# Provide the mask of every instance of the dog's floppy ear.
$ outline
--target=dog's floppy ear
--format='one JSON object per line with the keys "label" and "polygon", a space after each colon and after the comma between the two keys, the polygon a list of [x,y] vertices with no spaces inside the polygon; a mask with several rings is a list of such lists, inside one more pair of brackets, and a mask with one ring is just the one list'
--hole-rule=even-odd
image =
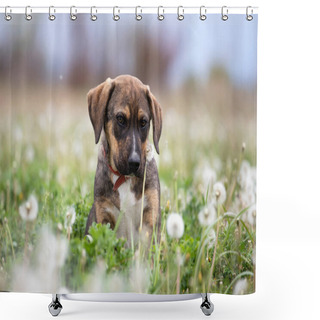
{"label": "dog's floppy ear", "polygon": [[89,114],[91,122],[93,126],[95,135],[95,142],[98,143],[100,137],[104,122],[107,106],[114,88],[114,83],[112,79],[108,78],[107,80],[96,87],[90,90],[87,95],[88,107]]}
{"label": "dog's floppy ear", "polygon": [[156,151],[159,155],[159,142],[161,134],[162,128],[162,112],[160,104],[158,102],[151,92],[149,86],[145,86],[147,87],[147,96],[149,104],[150,111],[151,113],[151,117],[153,124],[153,139]]}

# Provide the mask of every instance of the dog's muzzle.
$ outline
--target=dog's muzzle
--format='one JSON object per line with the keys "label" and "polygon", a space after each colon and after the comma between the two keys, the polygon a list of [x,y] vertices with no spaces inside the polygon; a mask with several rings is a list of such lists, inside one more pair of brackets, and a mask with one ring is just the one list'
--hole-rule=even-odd
{"label": "dog's muzzle", "polygon": [[130,156],[128,160],[129,169],[130,173],[136,173],[138,170],[140,166],[140,159],[139,155],[135,152],[133,152]]}

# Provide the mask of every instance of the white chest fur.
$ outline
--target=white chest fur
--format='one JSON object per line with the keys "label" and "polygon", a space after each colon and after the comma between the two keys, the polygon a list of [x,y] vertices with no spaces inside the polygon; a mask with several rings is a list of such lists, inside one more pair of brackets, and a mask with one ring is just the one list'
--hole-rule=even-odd
{"label": "white chest fur", "polygon": [[[118,219],[122,219],[119,222],[117,232],[117,236],[126,238],[129,247],[131,246],[132,242],[136,243],[138,239],[140,222],[141,218],[141,206],[146,207],[147,203],[145,196],[142,204],[142,197],[138,200],[135,195],[135,194],[131,189],[132,181],[129,177],[118,189],[120,201],[120,210],[115,210],[114,214],[118,224]],[[118,177],[114,175],[112,179],[114,184],[118,178]]]}

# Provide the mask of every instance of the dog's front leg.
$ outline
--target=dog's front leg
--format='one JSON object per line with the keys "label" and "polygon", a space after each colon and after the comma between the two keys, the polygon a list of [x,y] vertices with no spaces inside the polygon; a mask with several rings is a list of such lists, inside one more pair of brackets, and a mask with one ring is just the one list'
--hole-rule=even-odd
{"label": "dog's front leg", "polygon": [[101,197],[94,202],[95,206],[96,218],[96,222],[98,223],[105,224],[109,223],[111,229],[114,229],[116,223],[116,219],[114,215],[112,214],[114,207],[113,203],[105,197]]}
{"label": "dog's front leg", "polygon": [[146,205],[143,212],[142,234],[142,236],[147,238],[151,240],[154,231],[154,241],[159,242],[160,238],[160,234],[159,234],[161,222],[160,201],[159,197],[159,193],[157,189],[147,189],[145,192]]}

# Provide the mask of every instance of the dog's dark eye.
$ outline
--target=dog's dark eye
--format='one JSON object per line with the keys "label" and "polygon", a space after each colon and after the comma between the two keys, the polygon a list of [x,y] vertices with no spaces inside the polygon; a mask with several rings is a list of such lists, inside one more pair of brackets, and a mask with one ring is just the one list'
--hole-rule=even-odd
{"label": "dog's dark eye", "polygon": [[142,128],[143,128],[147,125],[147,121],[144,119],[143,118],[140,122],[141,129]]}
{"label": "dog's dark eye", "polygon": [[119,114],[116,118],[118,123],[123,126],[125,125],[126,121],[124,116],[120,115]]}

